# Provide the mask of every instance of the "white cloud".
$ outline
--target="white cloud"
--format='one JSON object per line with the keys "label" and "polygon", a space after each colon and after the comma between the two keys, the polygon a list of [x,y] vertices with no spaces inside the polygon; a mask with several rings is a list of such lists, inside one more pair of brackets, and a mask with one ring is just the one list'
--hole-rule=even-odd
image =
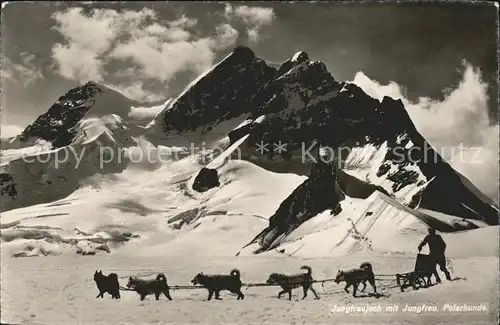
{"label": "white cloud", "polygon": [[57,22],[59,26],[55,28],[68,40],[70,46],[77,46],[98,53],[105,51],[110,46],[110,42],[116,37],[117,29],[116,21],[118,17],[118,13],[113,10],[93,10],[91,16],[87,16],[82,13],[83,8],[71,8],[63,12],[57,12],[52,16]]}
{"label": "white cloud", "polygon": [[227,48],[234,45],[239,34],[237,30],[233,28],[230,24],[221,24],[216,27],[217,38],[216,36],[215,41],[214,47],[218,47],[223,48]]}
{"label": "white cloud", "polygon": [[176,20],[168,22],[168,25],[171,27],[186,28],[192,28],[196,26],[198,21],[196,20],[198,19],[190,18],[189,18],[184,15],[182,17]]}
{"label": "white cloud", "polygon": [[6,57],[2,58],[2,66],[0,71],[2,79],[6,80],[10,80],[11,82],[24,84],[25,87],[36,81],[44,78],[44,77],[40,69],[36,67],[33,61],[35,57],[34,55],[29,53],[24,52],[20,54],[22,63],[13,63],[10,59]]}
{"label": "white cloud", "polygon": [[165,27],[161,28],[157,25],[149,26],[136,33],[136,35],[127,41],[117,45],[110,54],[111,57],[122,60],[129,59],[141,67],[141,73],[143,77],[153,78],[164,82],[168,82],[178,73],[184,71],[189,71],[197,73],[201,73],[210,67],[213,63],[216,51],[227,48],[234,45],[238,36],[238,32],[228,24],[223,24],[216,27],[216,34],[212,36],[201,38],[195,40],[191,39],[192,35],[188,31],[179,29],[175,23],[176,27],[169,28]]}
{"label": "white cloud", "polygon": [[247,34],[250,42],[258,42],[260,37],[259,33],[261,28],[266,25],[270,25],[276,17],[273,8],[255,7],[251,7],[244,5],[238,6],[233,8],[230,4],[226,4],[225,9],[225,15],[229,20],[234,19],[240,19],[245,23],[246,27]]}
{"label": "white cloud", "polygon": [[20,55],[22,60],[25,65],[32,65],[34,60],[35,60],[35,55],[31,53],[25,52],[21,52]]}
{"label": "white cloud", "polygon": [[56,43],[52,49],[52,56],[58,66],[60,75],[68,79],[74,79],[84,81],[90,80],[99,81],[103,80],[103,74],[102,67],[105,61],[101,56],[110,49],[114,40],[120,35],[124,33],[128,30],[133,30],[139,26],[146,18],[155,18],[155,14],[152,10],[145,8],[139,12],[131,11],[126,11],[119,13],[114,10],[102,9],[93,9],[90,15],[85,15],[82,8],[70,8],[64,11],[54,13],[52,17],[58,25],[53,27],[65,37],[67,44]]}
{"label": "white cloud", "polygon": [[11,68],[7,67],[6,63],[5,65],[6,60],[2,61],[2,66],[0,71],[0,75],[2,80],[10,80],[15,82],[15,80],[13,72]]}
{"label": "white cloud", "polygon": [[[227,23],[216,25],[213,31],[204,31],[205,36],[193,32],[198,23],[197,19],[185,16],[169,21],[161,21],[153,10],[148,9],[118,12],[110,9],[95,9],[86,14],[81,8],[72,8],[52,15],[57,24],[54,28],[66,38],[66,44],[55,44],[52,49],[53,58],[57,65],[59,74],[66,78],[84,81],[92,80],[105,83],[124,85],[128,94],[135,94],[134,99],[146,97],[151,98],[156,96],[149,94],[137,80],[155,80],[168,83],[180,72],[202,73],[213,64],[217,52],[234,46],[239,32]],[[111,72],[106,70],[108,63],[134,63],[135,81],[130,83],[131,74],[118,71]],[[125,79],[124,82],[109,81],[109,77]]]}
{"label": "white cloud", "polygon": [[247,33],[249,40],[251,43],[255,43],[258,42],[259,38],[259,30],[256,28],[249,28],[251,29],[247,29]]}
{"label": "white cloud", "polygon": [[90,80],[98,82],[103,80],[102,71],[103,60],[99,58],[97,53],[91,50],[77,46],[66,46],[56,43],[52,49],[53,57],[58,62],[59,73],[64,77],[68,79],[74,79],[84,81],[88,81]]}
{"label": "white cloud", "polygon": [[139,36],[145,36],[149,35],[163,38],[167,41],[171,42],[182,41],[187,41],[191,37],[191,33],[181,28],[176,27],[168,28],[157,23],[155,23],[145,27],[142,31],[142,35],[136,35]]}

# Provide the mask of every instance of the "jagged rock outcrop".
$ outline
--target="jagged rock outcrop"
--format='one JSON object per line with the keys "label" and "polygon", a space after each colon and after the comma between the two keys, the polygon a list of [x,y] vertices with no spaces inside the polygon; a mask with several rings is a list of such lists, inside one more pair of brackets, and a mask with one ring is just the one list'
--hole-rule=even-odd
{"label": "jagged rock outcrop", "polygon": [[123,120],[120,123],[128,124],[130,128],[129,133],[138,136],[137,131],[141,132],[140,128],[136,127],[135,122],[130,116],[132,106],[137,106],[140,110],[141,104],[106,86],[92,82],[87,82],[86,84],[75,87],[62,96],[49,108],[47,112],[39,116],[33,123],[26,127],[20,135],[12,139],[9,139],[9,143],[2,142],[9,148],[15,149],[20,147],[32,145],[38,142],[48,142],[44,146],[55,148],[59,148],[72,144],[75,137],[81,131],[80,124],[86,120],[99,118],[116,116]]}
{"label": "jagged rock outcrop", "polygon": [[289,195],[281,204],[275,213],[269,219],[269,226],[255,238],[252,242],[260,241],[260,248],[254,253],[257,253],[271,249],[279,245],[279,239],[294,230],[304,222],[317,215],[327,210],[332,210],[332,214],[335,215],[341,212],[340,201],[344,198],[338,187],[336,180],[336,175],[334,165],[319,160],[312,165],[310,176]]}
{"label": "jagged rock outcrop", "polygon": [[[416,129],[405,109],[401,101],[396,101],[386,96],[382,102],[384,109],[392,115],[384,114],[391,118],[386,120],[389,125],[398,124],[393,121],[406,121],[404,129],[396,130],[396,136],[386,138],[389,149],[377,173],[377,177],[384,177],[393,182],[392,191],[394,193],[408,185],[419,182],[419,173],[429,180],[433,179],[418,195],[414,200],[420,199],[420,207],[445,213],[469,219],[480,220],[492,225],[499,225],[498,209],[480,198],[465,184],[457,173],[434,149]],[[393,125],[388,128],[395,128]]]}
{"label": "jagged rock outcrop", "polygon": [[221,186],[220,185],[217,170],[208,168],[202,168],[196,177],[193,183],[193,184],[192,188],[198,192],[204,192],[215,187]]}
{"label": "jagged rock outcrop", "polygon": [[17,195],[16,183],[15,183],[14,179],[10,174],[6,173],[0,173],[0,186],[1,188],[0,197],[7,195],[12,199],[15,199]]}

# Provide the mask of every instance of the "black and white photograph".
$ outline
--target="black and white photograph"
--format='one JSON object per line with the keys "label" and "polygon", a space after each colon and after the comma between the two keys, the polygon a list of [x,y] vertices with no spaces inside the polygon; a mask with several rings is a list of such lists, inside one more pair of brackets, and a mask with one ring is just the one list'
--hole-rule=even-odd
{"label": "black and white photograph", "polygon": [[14,1],[1,3],[0,36],[1,65],[0,160],[0,324],[121,324],[233,325],[344,324],[499,324],[500,262],[499,193],[499,4],[491,1],[281,1],[30,1]]}

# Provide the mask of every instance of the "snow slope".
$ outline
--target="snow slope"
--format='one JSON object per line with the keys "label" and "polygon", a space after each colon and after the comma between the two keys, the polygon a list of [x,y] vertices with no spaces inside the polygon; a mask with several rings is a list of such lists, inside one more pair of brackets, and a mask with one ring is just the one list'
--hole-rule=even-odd
{"label": "snow slope", "polygon": [[[121,117],[115,114],[80,119],[70,132],[74,135],[70,145],[52,149],[50,143],[40,146],[40,150],[33,150],[32,147],[11,149],[9,159],[2,162],[1,174],[11,179],[16,191],[7,195],[2,191],[1,207],[3,211],[42,203],[46,203],[63,198],[72,193],[89,177],[117,173],[123,171],[130,161],[130,153],[128,149],[136,146],[131,130]],[[11,183],[2,183],[3,190]]]}
{"label": "snow slope", "polygon": [[[283,240],[275,251],[284,249],[286,254],[293,254],[293,256],[304,257],[344,256],[359,252],[372,252],[380,254],[392,253],[407,253],[416,252],[416,248],[426,234],[429,225],[443,231],[455,231],[459,229],[469,229],[471,221],[422,209],[418,211],[406,207],[381,192],[375,191],[367,200],[348,198],[341,202],[342,210],[338,215],[333,216],[329,210],[305,222]],[[485,240],[478,237],[476,242],[470,242],[469,251],[476,251],[480,254],[492,251],[491,238]],[[489,227],[478,220],[472,227],[485,227],[490,228],[489,233],[495,235],[495,227]],[[459,241],[463,233],[457,233],[448,235],[454,241]],[[244,250],[249,254],[255,248],[250,246]],[[452,250],[456,254],[460,249]],[[458,246],[462,248],[461,242]]]}
{"label": "snow slope", "polygon": [[[119,174],[104,176],[96,175],[83,182],[82,187],[64,199],[4,212],[1,217],[3,248],[11,255],[20,253],[33,246],[42,247],[51,254],[74,254],[77,247],[73,240],[86,242],[92,237],[97,245],[107,241],[115,245],[113,236],[128,233],[135,235],[124,245],[113,247],[112,251],[141,255],[162,254],[172,251],[186,250],[186,254],[192,254],[232,256],[238,252],[254,235],[267,226],[269,216],[275,212],[279,205],[306,177],[292,174],[278,174],[267,171],[248,162],[231,160],[217,166],[221,186],[201,194],[191,189],[192,182],[201,165],[192,156],[163,165],[154,171],[146,171],[142,168],[130,166]],[[346,197],[341,203],[342,212],[334,217],[327,211],[307,221],[285,238],[280,247],[289,252],[301,246],[299,256],[335,256],[349,254],[355,251],[399,252],[413,252],[416,244],[426,232],[428,224],[445,231],[470,228],[472,222],[423,210],[417,211],[404,206],[376,190],[367,200]],[[481,222],[477,221],[472,227],[486,227]],[[251,246],[240,254],[250,254]]]}
{"label": "snow slope", "polygon": [[[118,175],[105,177],[96,175],[85,182],[83,187],[77,190],[65,199],[50,203],[31,206],[2,213],[2,238],[14,238],[3,245],[22,250],[25,244],[33,242],[25,240],[27,229],[31,232],[37,232],[38,226],[48,226],[52,229],[41,229],[42,235],[36,242],[44,246],[46,237],[60,236],[64,239],[85,238],[75,233],[75,228],[98,237],[104,229],[111,231],[130,232],[141,236],[125,246],[132,253],[140,255],[150,250],[155,251],[155,245],[171,245],[172,249],[178,249],[177,245],[169,243],[169,238],[179,241],[184,235],[188,241],[205,227],[197,228],[196,219],[186,223],[180,230],[173,229],[177,223],[170,221],[178,215],[189,210],[196,210],[195,217],[211,224],[217,220],[213,227],[222,233],[213,239],[222,239],[221,235],[227,236],[227,240],[219,244],[225,249],[238,249],[258,228],[263,227],[266,220],[283,198],[301,181],[303,177],[270,173],[249,163],[232,161],[220,167],[220,179],[223,186],[203,194],[191,190],[188,185],[199,166],[195,159],[187,158],[169,164],[149,173],[146,178],[144,168],[128,168]],[[60,242],[65,251],[74,253],[75,246]],[[226,226],[230,228],[226,231],[221,230]],[[191,227],[195,232],[190,235]],[[209,254],[205,251],[200,253]]]}

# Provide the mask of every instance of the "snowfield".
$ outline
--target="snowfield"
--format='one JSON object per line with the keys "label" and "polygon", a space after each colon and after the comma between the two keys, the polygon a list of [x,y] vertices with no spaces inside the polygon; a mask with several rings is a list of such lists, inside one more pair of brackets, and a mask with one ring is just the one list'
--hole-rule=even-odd
{"label": "snowfield", "polygon": [[[92,177],[69,197],[52,203],[35,205],[2,213],[2,265],[1,282],[2,322],[23,324],[170,323],[247,324],[251,323],[308,324],[314,323],[391,322],[415,323],[492,324],[498,313],[498,227],[484,227],[462,233],[443,234],[452,264],[454,281],[415,291],[399,292],[392,277],[376,283],[381,296],[370,295],[372,288],[368,286],[364,295],[356,299],[343,291],[343,285],[330,282],[314,285],[322,299],[317,301],[310,297],[300,302],[301,290],[295,290],[292,301],[277,298],[278,287],[254,287],[242,292],[247,296],[240,302],[225,292],[222,301],[207,301],[207,292],[203,290],[176,290],[172,292],[174,301],[156,300],[150,296],[142,303],[135,293],[122,291],[122,300],[95,299],[97,292],[92,273],[99,268],[105,273],[116,272],[123,287],[131,275],[152,277],[159,272],[166,273],[170,285],[190,285],[190,280],[200,271],[207,273],[227,273],[234,267],[240,269],[244,283],[263,283],[272,272],[297,273],[301,265],[311,265],[315,279],[334,278],[338,269],[357,267],[363,261],[371,261],[376,274],[392,274],[412,271],[417,247],[427,229],[417,213],[400,205],[381,193],[375,192],[366,200],[346,198],[342,203],[343,212],[333,218],[328,211],[306,222],[290,235],[280,247],[285,253],[275,251],[256,256],[251,254],[252,247],[240,249],[268,224],[267,219],[279,205],[306,177],[292,174],[275,174],[243,160],[223,162],[218,168],[221,186],[201,194],[191,189],[192,180],[202,166],[190,157],[147,172],[139,165],[132,165],[120,174]],[[330,310],[335,307],[368,305],[384,307],[398,303],[400,312],[343,313]],[[488,312],[442,312],[444,303],[488,304]],[[414,305],[427,304],[441,311],[403,312],[405,304]],[[84,256],[83,252],[93,252],[97,255]],[[109,254],[101,248],[107,244]]]}
{"label": "snowfield", "polygon": [[[235,296],[225,293],[221,295],[223,301],[206,301],[208,293],[204,290],[175,290],[171,292],[174,301],[167,301],[164,297],[157,301],[149,295],[142,303],[134,292],[121,291],[122,300],[111,300],[107,294],[103,300],[94,298],[98,292],[92,278],[95,269],[102,269],[104,273],[115,272],[119,275],[120,285],[125,286],[129,275],[141,275],[152,278],[157,272],[166,272],[170,285],[189,285],[192,278],[200,271],[207,273],[228,273],[231,268],[236,267],[242,271],[243,282],[264,282],[271,272],[298,272],[300,266],[306,264],[312,266],[314,278],[331,278],[339,268],[358,266],[361,261],[368,260],[372,262],[377,273],[390,273],[410,270],[414,263],[412,255],[374,256],[352,256],[340,258],[292,258],[285,256],[208,258],[177,256],[166,252],[162,257],[98,256],[39,257],[2,260],[2,322],[22,324],[212,324],[343,324],[349,323],[392,324],[494,324],[498,313],[498,285],[491,285],[498,282],[498,257],[474,257],[453,259],[453,277],[465,278],[415,291],[400,292],[393,281],[377,281],[380,298],[365,294],[356,299],[342,291],[343,284],[327,283],[323,287],[319,284],[314,285],[321,299],[316,301],[310,296],[301,301],[301,290],[295,290],[291,301],[277,298],[278,287],[256,287],[242,290],[246,299],[237,301]],[[374,308],[398,304],[401,311],[395,312],[344,313],[331,311],[334,306],[364,306],[368,304]],[[450,312],[441,310],[445,303],[454,304],[487,305],[488,312]],[[402,311],[406,304],[414,306],[433,306],[439,310],[416,313]],[[372,293],[369,285],[365,293]]]}

